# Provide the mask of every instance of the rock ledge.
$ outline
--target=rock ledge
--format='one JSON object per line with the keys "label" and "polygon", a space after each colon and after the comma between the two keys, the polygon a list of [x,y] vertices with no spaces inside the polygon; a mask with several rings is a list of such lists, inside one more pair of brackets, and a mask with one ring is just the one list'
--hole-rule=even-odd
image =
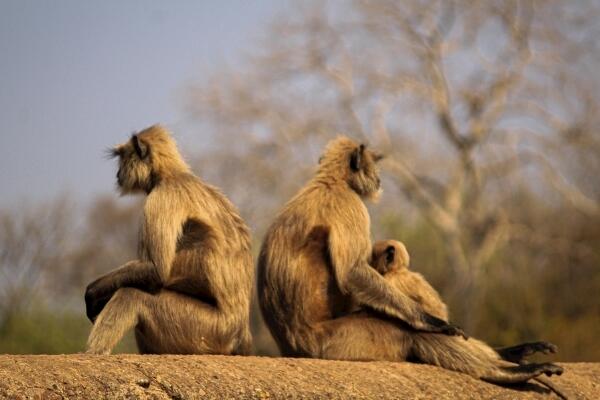
{"label": "rock ledge", "polygon": [[[106,356],[71,355],[37,356],[0,355],[0,398],[17,399],[112,399],[120,398],[137,399],[220,399],[229,398],[252,399],[346,399],[350,398],[369,399],[549,399],[557,397],[544,387],[534,382],[516,387],[502,387],[486,383],[465,375],[430,366],[407,363],[373,362],[351,362],[280,358],[216,356],[152,356],[130,355]],[[550,379],[571,399],[600,399],[600,363],[566,363],[564,375]]]}

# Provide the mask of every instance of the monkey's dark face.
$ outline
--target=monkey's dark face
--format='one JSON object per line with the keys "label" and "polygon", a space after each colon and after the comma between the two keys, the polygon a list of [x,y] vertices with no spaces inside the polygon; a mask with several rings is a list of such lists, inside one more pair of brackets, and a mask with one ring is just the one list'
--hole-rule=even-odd
{"label": "monkey's dark face", "polygon": [[373,246],[370,265],[383,275],[391,271],[404,268],[408,268],[409,260],[409,255],[403,243],[392,240],[376,242]]}
{"label": "monkey's dark face", "polygon": [[348,159],[348,166],[350,173],[348,179],[349,186],[358,194],[363,197],[376,200],[381,193],[381,183],[379,175],[379,170],[376,163],[384,157],[379,154],[367,149],[365,145],[361,144],[353,150]]}
{"label": "monkey's dark face", "polygon": [[385,249],[377,251],[374,250],[372,256],[371,266],[377,270],[380,274],[384,275],[396,267],[397,267],[396,262],[395,264],[396,251],[395,247],[390,245],[385,248]]}
{"label": "monkey's dark face", "polygon": [[150,159],[150,147],[140,139],[137,135],[133,135],[131,139],[127,142],[117,146],[111,151],[111,156],[119,158],[119,167],[116,175],[118,187],[123,194],[139,192],[144,192],[149,193],[153,187],[152,170]]}
{"label": "monkey's dark face", "polygon": [[318,176],[322,177],[333,177],[337,179],[343,179],[352,190],[364,198],[376,199],[381,191],[381,185],[377,163],[383,156],[370,150],[363,144],[359,144],[347,137],[341,136],[329,142],[324,153],[319,161],[319,169]]}

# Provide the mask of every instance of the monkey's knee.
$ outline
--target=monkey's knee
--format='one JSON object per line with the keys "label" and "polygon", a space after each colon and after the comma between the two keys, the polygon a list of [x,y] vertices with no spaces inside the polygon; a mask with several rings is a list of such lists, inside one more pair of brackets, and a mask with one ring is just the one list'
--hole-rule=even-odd
{"label": "monkey's knee", "polygon": [[146,307],[146,294],[137,289],[129,288],[122,288],[116,291],[116,292],[97,317],[87,342],[87,353],[94,354],[110,354],[112,350],[127,331],[136,325],[145,311]]}

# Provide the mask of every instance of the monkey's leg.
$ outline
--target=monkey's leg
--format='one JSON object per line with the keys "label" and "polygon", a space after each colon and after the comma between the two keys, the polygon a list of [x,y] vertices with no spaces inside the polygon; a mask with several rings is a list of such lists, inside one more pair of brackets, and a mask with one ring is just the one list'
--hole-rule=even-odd
{"label": "monkey's leg", "polygon": [[93,322],[111,298],[115,291],[122,287],[134,287],[152,293],[160,288],[160,279],[155,267],[151,263],[135,260],[127,263],[121,267],[116,269],[97,279],[87,286],[85,295],[86,309],[86,313],[89,319]]}
{"label": "monkey's leg", "polygon": [[494,350],[481,348],[486,344],[480,341],[463,340],[459,338],[451,337],[445,335],[422,333],[413,333],[412,356],[423,362],[456,371],[465,373],[489,382],[507,384],[520,383],[544,374],[548,376],[555,374],[560,375],[564,371],[561,367],[550,363],[517,365],[498,359],[498,356],[490,355]]}
{"label": "monkey's leg", "polygon": [[537,342],[525,343],[508,347],[493,349],[499,354],[502,359],[515,363],[521,363],[524,358],[534,354],[537,352],[541,352],[545,354],[556,353],[558,349],[556,345],[548,342],[541,341]]}
{"label": "monkey's leg", "polygon": [[98,316],[88,339],[87,346],[87,353],[96,354],[110,354],[112,350],[127,331],[135,326],[141,318],[148,313],[148,304],[153,296],[137,289],[131,288],[122,288],[117,290],[106,306]]}
{"label": "monkey's leg", "polygon": [[367,312],[363,311],[329,321],[321,322],[316,329],[316,337],[317,347],[308,351],[312,357],[340,360],[363,360],[396,361],[406,360],[412,342],[410,334],[401,329],[392,321],[381,319]]}
{"label": "monkey's leg", "polygon": [[202,302],[191,297],[168,290],[162,290],[157,295],[147,295],[152,298],[151,302],[146,302],[147,306],[141,314],[136,329],[136,339],[140,352],[159,354],[231,354],[246,342],[240,343],[246,339],[240,332],[240,325],[231,311],[220,310],[216,307]]}

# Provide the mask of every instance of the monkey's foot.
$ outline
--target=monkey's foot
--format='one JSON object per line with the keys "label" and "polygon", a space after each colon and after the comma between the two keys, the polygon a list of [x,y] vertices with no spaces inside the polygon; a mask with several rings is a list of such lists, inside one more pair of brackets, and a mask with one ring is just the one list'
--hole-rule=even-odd
{"label": "monkey's foot", "polygon": [[564,371],[563,368],[557,365],[548,363],[549,364],[543,364],[541,365],[545,365],[544,370],[545,375],[549,377],[553,375],[558,375],[558,376],[562,375],[563,371]]}
{"label": "monkey's foot", "polygon": [[517,373],[523,373],[532,375],[532,377],[544,374],[549,377],[553,375],[557,375],[560,376],[563,372],[563,368],[557,365],[550,363],[541,363],[537,364],[533,363],[507,368],[507,369]]}
{"label": "monkey's foot", "polygon": [[108,350],[94,349],[90,348],[85,351],[85,354],[92,355],[109,355],[112,353]]}
{"label": "monkey's foot", "polygon": [[549,377],[553,375],[561,376],[563,372],[563,368],[557,365],[550,363],[542,363],[540,364],[530,364],[519,366],[520,370],[525,371],[529,371],[537,375],[544,374]]}
{"label": "monkey's foot", "polygon": [[496,349],[496,352],[505,360],[516,363],[520,363],[524,358],[539,352],[545,354],[556,353],[558,349],[556,345],[543,341],[537,342],[525,343],[514,346]]}
{"label": "monkey's foot", "polygon": [[563,368],[557,365],[550,363],[531,363],[507,367],[503,367],[499,370],[492,371],[489,375],[480,377],[484,380],[495,383],[504,384],[520,384],[532,379],[538,378],[541,375],[545,375],[549,377],[553,375],[561,375],[563,372]]}

